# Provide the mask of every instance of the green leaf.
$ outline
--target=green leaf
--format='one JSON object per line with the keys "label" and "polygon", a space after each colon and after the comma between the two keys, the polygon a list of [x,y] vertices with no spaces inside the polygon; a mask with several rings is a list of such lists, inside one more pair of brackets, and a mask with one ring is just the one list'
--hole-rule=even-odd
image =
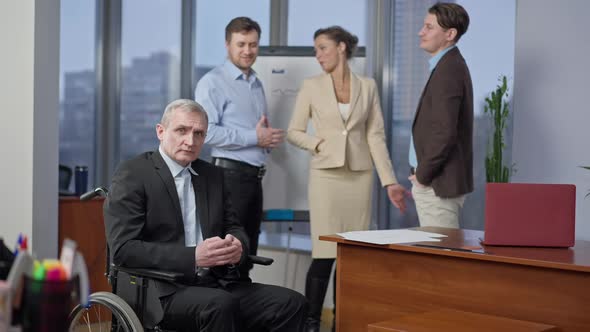
{"label": "green leaf", "polygon": [[508,182],[513,171],[514,167],[507,168],[504,164],[503,152],[506,146],[504,139],[504,132],[506,128],[507,120],[510,115],[509,110],[508,95],[508,79],[504,74],[499,77],[499,83],[493,91],[491,91],[489,96],[485,98],[484,113],[489,114],[493,125],[490,139],[488,143],[488,149],[485,162],[486,174],[486,178],[487,182]]}

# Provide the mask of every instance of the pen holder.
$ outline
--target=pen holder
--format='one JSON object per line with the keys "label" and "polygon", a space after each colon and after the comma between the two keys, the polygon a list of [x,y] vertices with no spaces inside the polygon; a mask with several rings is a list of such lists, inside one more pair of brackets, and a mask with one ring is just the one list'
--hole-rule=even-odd
{"label": "pen holder", "polygon": [[77,276],[70,280],[64,281],[36,280],[25,275],[24,282],[22,305],[22,332],[61,332],[68,331],[68,316],[78,297],[79,279]]}

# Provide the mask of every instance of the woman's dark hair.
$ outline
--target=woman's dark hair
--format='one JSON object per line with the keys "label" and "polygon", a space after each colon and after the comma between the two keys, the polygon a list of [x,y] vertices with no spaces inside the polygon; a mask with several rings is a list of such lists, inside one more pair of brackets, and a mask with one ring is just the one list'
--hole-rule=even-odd
{"label": "woman's dark hair", "polygon": [[433,5],[428,11],[428,13],[436,16],[438,24],[445,30],[453,28],[457,30],[457,34],[454,41],[458,42],[461,37],[467,30],[470,22],[469,15],[463,7],[454,3],[442,3],[440,2]]}
{"label": "woman's dark hair", "polygon": [[314,40],[321,35],[326,35],[329,39],[334,41],[338,44],[342,41],[346,46],[346,55],[347,59],[350,59],[356,49],[358,42],[358,37],[352,34],[343,28],[339,26],[330,26],[330,27],[319,29],[314,33]]}

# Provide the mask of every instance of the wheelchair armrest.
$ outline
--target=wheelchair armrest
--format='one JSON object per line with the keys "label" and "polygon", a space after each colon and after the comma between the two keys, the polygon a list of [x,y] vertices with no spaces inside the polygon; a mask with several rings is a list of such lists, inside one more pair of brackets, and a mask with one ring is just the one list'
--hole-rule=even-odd
{"label": "wheelchair armrest", "polygon": [[271,258],[266,257],[251,255],[248,256],[248,257],[251,263],[256,264],[263,265],[267,266],[272,264],[275,261]]}
{"label": "wheelchair armrest", "polygon": [[[124,272],[130,275],[149,278],[159,280],[177,282],[183,280],[184,276],[182,273],[167,271],[153,269],[143,268],[131,268],[111,265],[111,269],[118,271]],[[271,258],[266,257],[251,255],[248,256],[249,261],[253,264],[265,265],[266,266],[270,265],[275,261]]]}
{"label": "wheelchair armrest", "polygon": [[181,280],[185,277],[182,273],[167,271],[143,268],[130,268],[118,266],[111,266],[113,270],[124,272],[130,275],[165,281],[169,281],[176,282]]}

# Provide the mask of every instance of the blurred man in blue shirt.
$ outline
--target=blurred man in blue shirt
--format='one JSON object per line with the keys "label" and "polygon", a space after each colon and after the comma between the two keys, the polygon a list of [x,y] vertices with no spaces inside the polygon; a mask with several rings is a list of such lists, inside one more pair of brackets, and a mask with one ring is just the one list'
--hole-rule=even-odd
{"label": "blurred man in blue shirt", "polygon": [[[209,116],[208,133],[205,143],[212,147],[213,164],[224,169],[225,185],[229,190],[240,220],[248,235],[250,243],[250,254],[256,254],[258,245],[263,201],[261,181],[265,172],[264,163],[270,150],[283,142],[284,130],[273,128],[269,125],[267,107],[262,83],[251,68],[257,57],[261,30],[258,23],[246,17],[238,17],[231,20],[225,30],[226,47],[228,56],[226,61],[203,76],[197,85],[195,92],[195,100],[203,106]],[[247,276],[251,266],[245,266],[241,272],[242,276]]]}

